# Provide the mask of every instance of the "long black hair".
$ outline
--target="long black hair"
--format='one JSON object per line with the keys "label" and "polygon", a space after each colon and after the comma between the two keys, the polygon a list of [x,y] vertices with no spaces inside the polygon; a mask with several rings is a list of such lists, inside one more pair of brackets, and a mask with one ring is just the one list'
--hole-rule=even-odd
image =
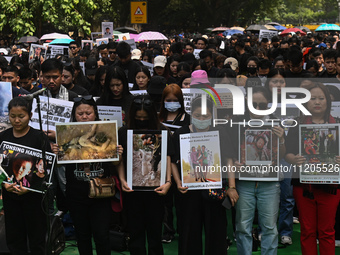
{"label": "long black hair", "polygon": [[[75,102],[72,109],[71,116],[71,122],[77,122],[75,115],[75,110],[76,112],[77,107],[83,104],[89,105],[93,107],[94,111],[96,116],[95,121],[99,121],[100,120],[99,117],[97,105],[92,96],[85,96],[81,98],[80,101]],[[92,97],[89,99],[84,99],[88,97]]]}

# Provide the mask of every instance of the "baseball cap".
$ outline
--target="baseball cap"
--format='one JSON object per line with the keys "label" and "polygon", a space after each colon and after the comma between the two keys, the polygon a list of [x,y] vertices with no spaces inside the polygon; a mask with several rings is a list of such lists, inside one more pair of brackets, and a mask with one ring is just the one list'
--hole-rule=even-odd
{"label": "baseball cap", "polygon": [[141,55],[141,51],[139,49],[135,49],[130,53],[132,54],[131,59],[141,60],[140,59]]}
{"label": "baseball cap", "polygon": [[191,81],[190,85],[204,84],[209,83],[207,72],[203,70],[197,70],[193,72],[192,71],[191,77]]}
{"label": "baseball cap", "polygon": [[154,58],[154,67],[162,67],[164,68],[167,62],[166,57],[164,56],[158,56]]}
{"label": "baseball cap", "polygon": [[89,58],[85,63],[86,76],[87,75],[95,75],[98,68],[97,60],[94,58]]}
{"label": "baseball cap", "polygon": [[232,70],[235,71],[238,67],[238,62],[235,58],[231,57],[227,58],[224,62],[224,65],[229,64]]}
{"label": "baseball cap", "polygon": [[[8,55],[8,51],[5,48],[0,48],[0,55],[4,54],[3,55]],[[1,53],[3,53],[1,54]]]}

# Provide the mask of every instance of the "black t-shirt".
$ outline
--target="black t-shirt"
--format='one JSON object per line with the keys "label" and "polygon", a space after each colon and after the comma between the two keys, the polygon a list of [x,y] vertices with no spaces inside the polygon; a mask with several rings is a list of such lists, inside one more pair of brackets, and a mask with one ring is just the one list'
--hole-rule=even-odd
{"label": "black t-shirt", "polygon": [[[163,121],[163,123],[170,125],[178,126],[181,127],[185,126],[190,125],[190,116],[189,114],[185,112],[184,114],[180,114],[176,116],[174,120],[170,121]],[[176,131],[178,128],[165,125],[172,133]]]}
{"label": "black t-shirt", "polygon": [[110,162],[97,162],[95,163],[91,163],[85,164],[87,163],[66,164],[64,165],[66,170],[65,174],[66,176],[66,194],[68,199],[73,200],[82,201],[84,202],[89,200],[88,193],[89,195],[89,180],[93,178],[100,177],[105,177],[114,175],[115,166]]}
{"label": "black t-shirt", "polygon": [[80,96],[89,95],[89,92],[84,88],[80,86],[76,85],[74,85],[74,87],[70,90],[68,91],[71,91],[75,93]]}
{"label": "black t-shirt", "polygon": [[136,71],[139,66],[140,68],[140,65],[136,63],[137,62],[131,60],[126,64],[122,64],[121,61],[116,62],[118,63],[113,64],[114,66],[118,66],[122,68],[123,69],[125,73],[129,83],[134,83]]}
{"label": "black t-shirt", "polygon": [[[42,150],[43,146],[44,146],[46,151],[48,152],[52,152],[51,149],[50,144],[46,135],[39,130],[38,130],[31,127],[27,134],[23,136],[18,138],[13,136],[13,128],[10,128],[0,133],[0,144],[5,141],[36,149],[41,150]],[[10,197],[16,198],[21,197],[11,192],[7,192]],[[12,164],[8,164],[8,166],[4,166],[5,171],[8,172],[12,172],[7,170],[6,168]],[[32,193],[34,192],[30,192],[22,196],[25,196],[28,194]],[[20,155],[19,153],[18,156]]]}

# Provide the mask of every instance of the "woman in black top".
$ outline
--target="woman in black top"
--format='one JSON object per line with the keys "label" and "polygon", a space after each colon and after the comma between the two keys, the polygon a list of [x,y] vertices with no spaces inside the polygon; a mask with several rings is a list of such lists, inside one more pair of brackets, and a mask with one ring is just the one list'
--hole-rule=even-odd
{"label": "woman in black top", "polygon": [[128,82],[126,75],[123,69],[118,66],[110,66],[108,70],[106,75],[103,93],[97,101],[97,105],[114,106],[121,106],[122,110],[123,124],[125,124],[126,120],[126,114],[128,113],[133,97],[129,91]]}
{"label": "woman in black top", "polygon": [[[29,192],[23,185],[23,178],[17,182],[12,183],[14,184],[3,183],[3,203],[6,216],[5,218],[7,246],[12,254],[27,254],[28,250],[27,243],[29,243],[30,254],[45,255],[45,240],[47,227],[46,224],[46,216],[43,211],[41,206],[43,197],[41,193],[33,192]],[[29,126],[29,121],[32,115],[32,103],[22,97],[16,97],[10,101],[8,106],[10,123],[13,127],[6,130],[0,133],[0,144],[5,141],[41,150],[44,148],[48,151],[52,151],[47,138],[43,133]],[[9,167],[16,165],[18,161],[26,160],[25,166],[27,167],[27,156],[22,154],[16,155],[8,155],[9,161],[5,170],[11,172]],[[33,161],[30,161],[30,164],[33,168]]]}
{"label": "woman in black top", "polygon": [[[131,255],[154,254],[163,254],[163,249],[161,240],[162,234],[163,206],[163,200],[162,196],[166,195],[171,185],[171,180],[170,157],[173,153],[172,145],[168,138],[167,155],[167,164],[166,183],[151,191],[134,191],[128,186],[126,178],[127,152],[127,129],[140,130],[165,130],[165,127],[159,122],[154,104],[149,95],[135,97],[132,103],[129,115],[127,126],[122,127],[119,131],[119,140],[124,149],[123,160],[118,167],[118,172],[124,194],[124,206],[127,210],[127,214],[128,228],[130,236],[129,249]],[[146,249],[146,235],[148,243],[148,253]]]}
{"label": "woman in black top", "polygon": [[[65,164],[66,172],[66,197],[71,215],[74,224],[77,237],[78,250],[80,254],[93,254],[92,249],[92,235],[96,246],[96,254],[107,255],[111,254],[109,234],[110,221],[112,212],[110,198],[89,198],[89,180],[91,178],[112,176],[115,168],[112,162],[97,163],[87,163]],[[93,99],[78,98],[73,107],[71,120],[74,122],[82,122],[95,121],[99,120],[98,112],[96,104]],[[122,147],[118,145],[118,150],[121,155]]]}

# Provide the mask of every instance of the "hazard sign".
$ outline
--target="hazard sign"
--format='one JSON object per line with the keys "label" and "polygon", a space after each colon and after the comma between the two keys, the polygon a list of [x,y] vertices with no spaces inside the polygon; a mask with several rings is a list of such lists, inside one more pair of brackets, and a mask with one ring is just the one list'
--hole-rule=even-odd
{"label": "hazard sign", "polygon": [[132,2],[131,3],[131,24],[146,24],[147,22],[147,2],[145,1],[134,1]]}

